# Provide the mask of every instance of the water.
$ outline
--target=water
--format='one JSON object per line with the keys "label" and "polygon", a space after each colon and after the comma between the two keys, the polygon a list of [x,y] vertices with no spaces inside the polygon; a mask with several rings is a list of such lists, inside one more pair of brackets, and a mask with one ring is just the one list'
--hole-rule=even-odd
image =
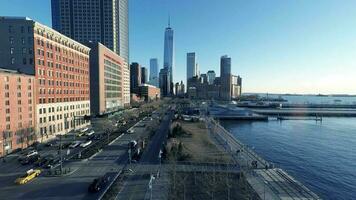
{"label": "water", "polygon": [[[306,95],[279,95],[271,94],[269,95],[268,96],[270,98],[276,98],[280,97],[288,101],[288,103],[307,104],[352,104],[356,104],[356,96],[344,96],[340,97],[336,96],[326,96]],[[261,97],[267,97],[267,96],[267,94],[257,94]]]}
{"label": "water", "polygon": [[294,177],[324,199],[356,199],[356,118],[324,118],[322,123],[310,120],[305,120],[285,121],[253,122],[223,121],[221,124],[241,141],[249,146],[254,148],[257,153],[267,160],[276,164],[276,166],[285,170]]}

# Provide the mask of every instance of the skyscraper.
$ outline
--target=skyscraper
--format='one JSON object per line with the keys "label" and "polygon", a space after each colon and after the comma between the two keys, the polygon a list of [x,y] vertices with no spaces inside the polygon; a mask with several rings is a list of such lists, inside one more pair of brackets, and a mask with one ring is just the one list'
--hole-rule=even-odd
{"label": "skyscraper", "polygon": [[128,0],[60,0],[52,0],[52,23],[54,29],[73,39],[83,43],[90,41],[95,42],[100,42],[121,56],[127,62],[129,62],[129,50],[128,15]]}
{"label": "skyscraper", "polygon": [[220,95],[221,99],[229,101],[231,100],[232,86],[231,81],[232,81],[231,71],[231,58],[226,55],[225,55],[221,57],[220,64],[220,72],[221,90]]}
{"label": "skyscraper", "polygon": [[170,26],[170,21],[169,19],[168,26],[165,30],[164,45],[164,66],[162,66],[166,69],[168,69],[168,79],[169,87],[167,88],[171,89],[168,91],[169,94],[173,94],[173,78],[174,58],[174,32],[172,28]]}
{"label": "skyscraper", "polygon": [[163,68],[160,70],[159,77],[159,85],[161,92],[161,96],[164,97],[169,96],[171,89],[170,91],[171,85],[170,83],[169,85],[169,75],[168,68]]}
{"label": "skyscraper", "polygon": [[207,73],[208,80],[208,84],[210,85],[213,84],[216,77],[215,71],[213,70],[209,70]]}
{"label": "skyscraper", "polygon": [[231,75],[231,58],[226,55],[225,55],[221,57],[220,64],[220,76],[223,77],[225,75]]}
{"label": "skyscraper", "polygon": [[196,56],[195,52],[190,52],[192,53],[187,53],[187,83],[189,79],[198,75],[197,67],[198,67],[196,60]]}
{"label": "skyscraper", "polygon": [[130,65],[130,92],[133,93],[138,93],[138,88],[141,84],[141,67],[138,62],[137,64],[135,62]]}
{"label": "skyscraper", "polygon": [[148,72],[146,67],[141,67],[141,84],[146,84],[148,80]]}
{"label": "skyscraper", "polygon": [[158,60],[157,58],[154,58],[150,59],[150,75],[149,80],[150,84],[155,86],[158,87],[159,87],[158,81],[159,77],[159,73],[158,71],[159,67],[158,64]]}

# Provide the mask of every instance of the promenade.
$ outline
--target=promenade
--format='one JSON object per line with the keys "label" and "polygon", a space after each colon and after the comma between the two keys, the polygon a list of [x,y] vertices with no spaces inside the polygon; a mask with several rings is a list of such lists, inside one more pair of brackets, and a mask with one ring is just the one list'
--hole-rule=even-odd
{"label": "promenade", "polygon": [[256,193],[260,199],[281,199],[285,200],[294,199],[320,199],[316,194],[311,191],[284,171],[282,169],[276,168],[270,163],[258,155],[251,149],[237,139],[229,132],[221,126],[218,122],[211,118],[206,118],[206,122],[212,136],[234,159],[235,163],[239,165],[249,185]]}

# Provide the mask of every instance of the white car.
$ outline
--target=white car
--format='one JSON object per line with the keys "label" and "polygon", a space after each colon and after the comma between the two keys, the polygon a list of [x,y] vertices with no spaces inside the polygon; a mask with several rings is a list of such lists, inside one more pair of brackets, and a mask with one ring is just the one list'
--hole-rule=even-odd
{"label": "white car", "polygon": [[91,140],[84,142],[80,144],[80,147],[84,148],[90,145],[92,142]]}
{"label": "white car", "polygon": [[78,147],[81,143],[80,141],[77,141],[73,142],[70,146],[69,144],[69,148],[74,148]]}
{"label": "white car", "polygon": [[35,150],[32,150],[26,153],[26,157],[30,157],[38,154],[39,153]]}
{"label": "white car", "polygon": [[133,129],[129,129],[128,131],[127,129],[127,133],[131,134],[135,132],[134,131]]}
{"label": "white car", "polygon": [[90,136],[94,134],[96,132],[92,130],[91,130],[85,134],[88,136]]}
{"label": "white car", "polygon": [[83,133],[89,130],[89,128],[84,128],[79,131]]}

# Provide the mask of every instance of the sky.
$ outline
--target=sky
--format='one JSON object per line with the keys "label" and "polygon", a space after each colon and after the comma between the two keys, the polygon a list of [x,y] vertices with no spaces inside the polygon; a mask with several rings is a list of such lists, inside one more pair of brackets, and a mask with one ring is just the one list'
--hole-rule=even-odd
{"label": "sky", "polygon": [[[184,0],[129,0],[130,46],[130,62],[138,62],[142,65],[149,68],[149,58],[158,58],[161,68],[163,63],[164,30],[168,22],[168,16],[171,15],[171,26],[175,32],[175,61],[174,81],[186,80],[186,52],[196,52],[201,74],[213,69],[219,75],[219,60],[222,55],[229,55],[232,59],[232,73],[243,77],[243,92],[320,94],[356,94],[356,0],[350,0]],[[0,15],[9,16],[27,16],[51,27],[51,19],[50,0],[0,0]]]}

